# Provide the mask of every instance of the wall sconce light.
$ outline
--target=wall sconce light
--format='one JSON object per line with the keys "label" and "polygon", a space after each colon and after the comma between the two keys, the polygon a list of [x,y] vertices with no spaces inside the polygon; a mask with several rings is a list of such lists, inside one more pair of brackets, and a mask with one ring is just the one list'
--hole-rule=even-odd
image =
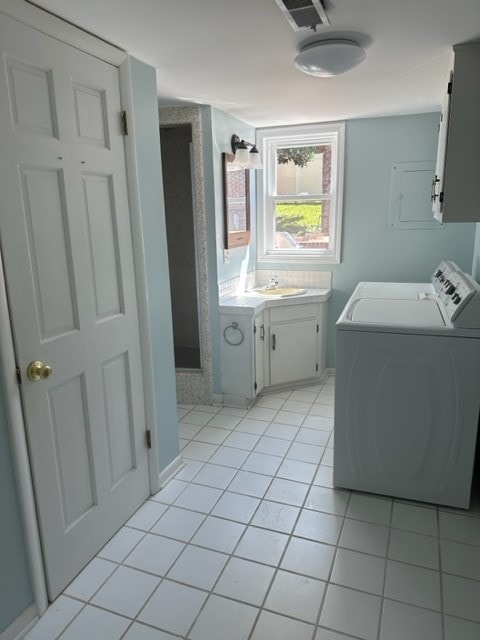
{"label": "wall sconce light", "polygon": [[[251,143],[239,138],[236,134],[233,134],[231,140],[232,153],[236,156],[231,164],[231,166],[246,169],[262,169],[263,167],[258,150],[255,144]],[[250,151],[248,151],[248,147],[252,147]]]}

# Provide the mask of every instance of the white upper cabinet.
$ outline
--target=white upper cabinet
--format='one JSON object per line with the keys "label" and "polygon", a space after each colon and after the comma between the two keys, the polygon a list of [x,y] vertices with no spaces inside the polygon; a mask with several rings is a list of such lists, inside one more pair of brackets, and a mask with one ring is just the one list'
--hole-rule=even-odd
{"label": "white upper cabinet", "polygon": [[480,164],[479,160],[480,136],[480,42],[454,45],[454,66],[447,86],[440,125],[436,171],[432,187],[432,205],[434,217],[441,222],[480,222],[480,201],[478,193],[480,181]]}

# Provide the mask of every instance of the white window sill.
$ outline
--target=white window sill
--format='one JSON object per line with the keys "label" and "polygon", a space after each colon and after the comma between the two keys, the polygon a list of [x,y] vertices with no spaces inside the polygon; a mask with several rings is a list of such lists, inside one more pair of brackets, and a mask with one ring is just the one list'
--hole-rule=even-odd
{"label": "white window sill", "polygon": [[303,264],[307,263],[316,264],[340,264],[340,259],[332,255],[318,254],[313,253],[308,255],[302,254],[302,255],[287,253],[274,253],[270,254],[259,255],[257,258],[257,264],[263,264],[281,263],[290,264]]}

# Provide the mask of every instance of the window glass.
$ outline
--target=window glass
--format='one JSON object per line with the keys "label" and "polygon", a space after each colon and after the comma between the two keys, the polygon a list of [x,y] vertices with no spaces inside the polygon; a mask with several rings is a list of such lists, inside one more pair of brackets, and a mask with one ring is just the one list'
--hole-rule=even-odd
{"label": "window glass", "polygon": [[277,195],[294,195],[301,194],[306,195],[314,193],[330,193],[331,159],[331,145],[316,145],[318,146],[286,147],[277,149],[276,184]]}
{"label": "window glass", "polygon": [[258,186],[259,244],[259,261],[300,260],[315,259],[319,261],[334,263],[340,261],[340,243],[343,171],[343,144],[344,124],[334,123],[322,125],[306,125],[258,131],[258,143],[264,154],[264,174]]}
{"label": "window glass", "polygon": [[326,212],[329,204],[319,200],[300,201],[290,200],[276,200],[275,205],[275,248],[280,249],[288,247],[299,249],[305,249],[328,248],[329,243],[328,226],[326,222]]}

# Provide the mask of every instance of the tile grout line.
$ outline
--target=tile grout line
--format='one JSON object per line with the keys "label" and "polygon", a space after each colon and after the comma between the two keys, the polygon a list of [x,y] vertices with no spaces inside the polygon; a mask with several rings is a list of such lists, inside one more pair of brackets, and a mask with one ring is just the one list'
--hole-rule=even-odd
{"label": "tile grout line", "polygon": [[[263,611],[274,582],[280,570],[281,565],[291,541],[294,536],[294,532],[306,501],[310,490],[313,485],[313,478],[311,483],[310,483],[308,491],[306,491],[305,496],[299,509],[287,541],[280,558],[276,566],[268,588],[267,589],[249,637],[251,639],[260,617],[262,611]],[[314,625],[313,634],[316,634],[316,629]]]}
{"label": "tile grout line", "polygon": [[380,612],[378,626],[377,640],[381,640],[381,636],[383,620],[385,600],[385,594],[386,582],[388,566],[391,538],[392,524],[393,520],[394,502],[392,498],[390,509],[389,524],[387,538],[387,543],[385,553],[385,562],[383,574],[382,589],[380,607]]}
{"label": "tile grout line", "polygon": [[440,601],[441,615],[441,626],[442,640],[446,640],[446,629],[445,618],[446,616],[444,608],[444,573],[442,569],[442,560],[441,543],[440,520],[440,513],[438,507],[436,509],[437,537],[438,535],[438,552],[439,574]]}

